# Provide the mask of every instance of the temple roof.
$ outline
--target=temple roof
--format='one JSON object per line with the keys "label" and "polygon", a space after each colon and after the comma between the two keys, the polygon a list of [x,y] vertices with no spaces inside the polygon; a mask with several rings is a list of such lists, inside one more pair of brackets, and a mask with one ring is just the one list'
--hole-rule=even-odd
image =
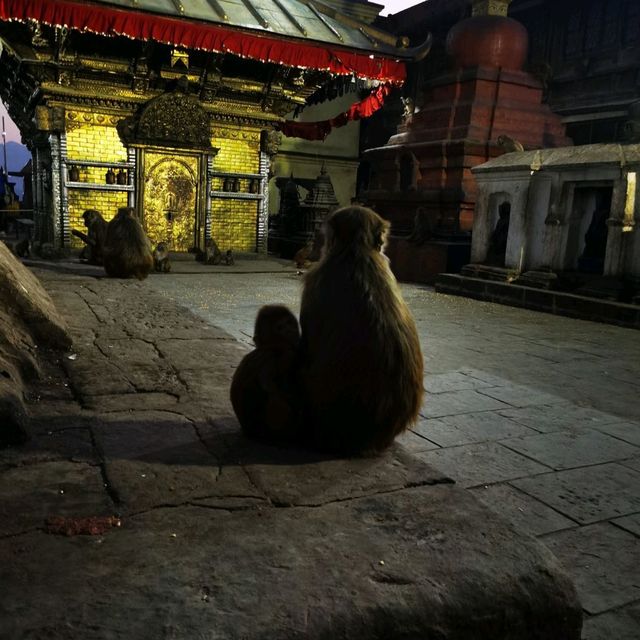
{"label": "temple roof", "polygon": [[293,37],[382,53],[397,56],[396,37],[339,12],[327,3],[316,0],[93,0],[99,4],[119,7],[123,9],[146,12],[252,30],[287,37]]}
{"label": "temple roof", "polygon": [[141,40],[153,40],[176,46],[233,54],[258,60],[303,68],[323,69],[338,74],[350,74],[383,81],[401,83],[405,76],[403,60],[411,59],[416,51],[406,48],[407,42],[337,11],[332,7],[317,0],[94,0],[90,2],[78,0],[1,0],[0,5],[0,20],[17,20],[86,31],[108,36],[120,35]]}
{"label": "temple roof", "polygon": [[625,145],[606,143],[594,144],[506,153],[471,169],[474,174],[482,174],[495,172],[549,169],[550,170],[567,167],[581,167],[585,165],[614,165],[622,167],[629,165],[636,165],[640,163],[640,144],[629,144]]}

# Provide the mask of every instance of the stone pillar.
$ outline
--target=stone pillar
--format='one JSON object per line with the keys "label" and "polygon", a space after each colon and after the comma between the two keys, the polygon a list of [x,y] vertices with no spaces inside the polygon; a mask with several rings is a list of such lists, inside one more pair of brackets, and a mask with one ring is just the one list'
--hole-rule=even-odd
{"label": "stone pillar", "polygon": [[529,192],[529,173],[523,174],[512,175],[513,184],[509,190],[511,197],[511,203],[508,238],[505,259],[505,268],[521,271],[524,266],[524,261],[527,249],[527,212]]}
{"label": "stone pillar", "polygon": [[477,196],[472,236],[471,259],[471,263],[481,263],[486,260],[491,232],[490,223],[491,225],[489,184],[478,179],[478,198]]}
{"label": "stone pillar", "polygon": [[51,186],[51,215],[53,235],[52,240],[55,248],[60,249],[64,246],[64,223],[63,198],[62,194],[63,184],[63,173],[65,170],[61,156],[60,134],[56,133],[49,134],[49,145],[51,152],[51,168],[50,172]]}
{"label": "stone pillar", "polygon": [[627,182],[626,175],[614,182],[612,194],[610,215],[607,221],[608,229],[603,276],[618,276],[624,273],[625,252],[626,246],[630,244],[627,239],[634,228],[633,217],[625,218],[625,206],[627,198]]}

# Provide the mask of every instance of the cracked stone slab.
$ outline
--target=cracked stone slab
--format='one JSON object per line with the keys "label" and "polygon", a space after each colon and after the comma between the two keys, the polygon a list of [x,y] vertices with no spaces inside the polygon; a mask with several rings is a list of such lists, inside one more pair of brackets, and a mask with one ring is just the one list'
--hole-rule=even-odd
{"label": "cracked stone slab", "polygon": [[178,402],[178,398],[174,395],[162,392],[138,392],[128,394],[92,396],[85,399],[84,405],[87,409],[104,413],[128,411],[137,411],[174,410]]}
{"label": "cracked stone slab", "polygon": [[628,421],[630,422],[621,422],[599,426],[598,430],[615,437],[626,442],[640,447],[640,423]]}
{"label": "cracked stone slab", "polygon": [[607,464],[549,473],[535,477],[518,479],[511,482],[516,487],[582,524],[588,524],[602,520],[623,516],[640,511],[640,473],[616,463]]}
{"label": "cracked stone slab", "polygon": [[293,449],[287,450],[266,445],[261,446],[239,438],[224,459],[228,467],[229,460],[237,460],[243,467],[255,486],[275,504],[287,506],[295,505],[314,506],[371,494],[397,491],[407,487],[452,482],[445,475],[431,468],[408,453],[399,445],[394,445],[388,452],[376,458],[338,459]]}
{"label": "cracked stone slab", "polygon": [[415,455],[425,462],[442,471],[452,478],[463,487],[470,487],[501,482],[525,476],[548,472],[549,468],[516,453],[498,443],[478,443],[417,453]]}
{"label": "cracked stone slab", "polygon": [[99,467],[65,461],[42,461],[37,464],[4,469],[0,474],[0,536],[19,533],[26,530],[43,526],[46,519],[51,516],[82,516],[109,515],[113,513],[114,508],[106,492]]}
{"label": "cracked stone slab", "polygon": [[430,441],[424,437],[415,429],[408,430],[395,438],[395,442],[403,447],[410,452],[417,452],[435,449],[439,448],[438,445]]}
{"label": "cracked stone slab", "polygon": [[640,539],[635,536],[608,523],[601,523],[544,536],[544,542],[571,574],[575,582],[584,609],[591,614],[596,614],[640,599],[640,584],[638,580],[638,568],[640,564]]}
{"label": "cracked stone slab", "polygon": [[478,379],[459,371],[438,374],[429,374],[424,376],[424,387],[426,391],[433,394],[451,391],[456,391],[474,389],[481,387],[492,386],[491,383]]}
{"label": "cracked stone slab", "polygon": [[537,536],[568,528],[575,527],[576,523],[539,501],[507,484],[498,484],[489,486],[477,487],[470,490],[491,509],[514,524],[527,533]]}
{"label": "cracked stone slab", "polygon": [[[208,369],[212,372],[220,369],[235,367],[247,352],[245,347],[236,342],[224,341],[213,339],[206,340],[198,339],[187,340],[163,339],[157,341],[157,347],[164,357],[171,362],[173,366],[182,371],[187,370]],[[194,358],[194,354],[198,354],[199,358]]]}
{"label": "cracked stone slab", "polygon": [[623,461],[620,463],[627,467],[635,470],[640,472],[640,455],[639,457],[636,457],[626,460]]}
{"label": "cracked stone slab", "polygon": [[433,441],[441,447],[447,447],[489,441],[494,441],[515,436],[531,435],[536,432],[509,419],[494,411],[485,411],[483,412],[448,416],[437,419],[425,420],[421,421],[415,429],[420,435]]}
{"label": "cracked stone slab", "polygon": [[68,428],[59,430],[34,431],[30,440],[21,446],[10,447],[0,450],[0,468],[10,466],[23,466],[36,464],[43,462],[66,460],[74,462],[84,462],[95,465],[98,461],[89,430],[81,428]]}
{"label": "cracked stone slab", "polygon": [[446,392],[435,394],[426,394],[420,414],[424,418],[433,418],[466,413],[504,409],[509,406],[505,403],[483,394],[475,390],[462,390],[454,392]]}
{"label": "cracked stone slab", "polygon": [[640,602],[614,611],[591,617],[585,619],[583,630],[583,640],[637,640],[640,636]]}
{"label": "cracked stone slab", "polygon": [[630,457],[640,452],[639,448],[618,439],[594,430],[586,429],[533,435],[528,437],[507,439],[501,443],[520,453],[541,463],[558,470],[616,461]]}
{"label": "cracked stone slab", "polygon": [[180,379],[186,388],[186,392],[189,398],[193,400],[203,400],[209,402],[213,406],[219,407],[220,401],[226,409],[231,409],[230,396],[230,380],[235,370],[235,365],[220,363],[220,367],[216,368],[180,370]]}
{"label": "cracked stone slab", "polygon": [[632,515],[612,520],[612,523],[626,530],[640,538],[640,512]]}
{"label": "cracked stone slab", "polygon": [[77,394],[82,397],[88,397],[98,395],[110,395],[124,393],[131,393],[136,390],[119,368],[110,363],[94,346],[91,351],[87,350],[76,360],[63,360],[65,369]]}
{"label": "cracked stone slab", "polygon": [[539,391],[534,388],[523,385],[508,384],[507,386],[497,387],[483,388],[478,392],[512,406],[521,407],[536,405],[546,405],[558,402],[565,402],[563,398],[547,393]]}
{"label": "cracked stone slab", "polygon": [[602,425],[614,422],[621,422],[618,417],[592,408],[570,403],[560,403],[552,405],[534,406],[515,409],[500,410],[501,414],[523,425],[544,433],[574,428],[593,427],[598,428]]}
{"label": "cracked stone slab", "polygon": [[238,498],[252,498],[260,504],[266,503],[266,498],[251,482],[241,467],[225,467],[220,469],[213,458],[204,458],[202,464],[172,464],[131,460],[113,460],[106,463],[106,474],[110,485],[127,512],[141,512],[162,506],[181,505],[196,501],[213,506],[213,500],[221,508],[232,508],[237,504]]}
{"label": "cracked stone slab", "polygon": [[470,495],[446,484],[416,488],[311,508],[276,508],[230,512],[194,507],[158,509],[127,520],[98,540],[32,534],[0,541],[0,555],[8,560],[0,566],[0,578],[8,588],[0,603],[0,612],[7,637],[55,637],[55,632],[70,640],[89,637],[112,638],[199,638],[205,630],[215,630],[215,639],[294,640],[332,638],[367,640],[394,638],[446,638],[450,640],[579,640],[582,613],[570,582],[548,550],[531,538],[515,534],[507,524],[495,521],[488,510]]}
{"label": "cracked stone slab", "polygon": [[97,443],[107,462],[117,459],[176,464],[198,465],[211,463],[212,457],[200,440],[191,422],[182,415],[169,412],[155,411],[151,412],[125,412],[104,414],[97,419],[94,431]]}

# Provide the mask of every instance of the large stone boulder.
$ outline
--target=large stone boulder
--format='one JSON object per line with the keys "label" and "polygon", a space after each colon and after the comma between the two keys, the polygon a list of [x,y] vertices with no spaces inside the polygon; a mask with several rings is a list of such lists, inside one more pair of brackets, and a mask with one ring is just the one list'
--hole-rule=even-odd
{"label": "large stone boulder", "polygon": [[41,375],[37,354],[39,348],[68,349],[71,345],[71,338],[65,321],[57,311],[52,300],[39,281],[10,251],[4,243],[0,242],[0,447],[21,442],[27,439],[26,420],[23,401],[25,384]]}

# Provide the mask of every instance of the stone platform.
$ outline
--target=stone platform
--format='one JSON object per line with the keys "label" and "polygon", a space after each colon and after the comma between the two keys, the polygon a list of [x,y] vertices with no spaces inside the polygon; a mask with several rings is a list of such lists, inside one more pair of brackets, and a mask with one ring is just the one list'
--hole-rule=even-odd
{"label": "stone platform", "polygon": [[[0,585],[0,638],[150,638],[249,638],[579,640],[582,613],[572,585],[547,548],[494,514],[472,495],[398,445],[380,458],[342,460],[254,444],[240,436],[228,399],[229,378],[248,347],[152,291],[146,282],[120,281],[53,271],[38,272],[70,329],[75,344],[58,362],[43,364],[44,378],[29,391],[33,438],[27,446],[0,450]],[[57,535],[44,522],[52,516],[79,517],[117,515],[122,524],[97,535]]]}

